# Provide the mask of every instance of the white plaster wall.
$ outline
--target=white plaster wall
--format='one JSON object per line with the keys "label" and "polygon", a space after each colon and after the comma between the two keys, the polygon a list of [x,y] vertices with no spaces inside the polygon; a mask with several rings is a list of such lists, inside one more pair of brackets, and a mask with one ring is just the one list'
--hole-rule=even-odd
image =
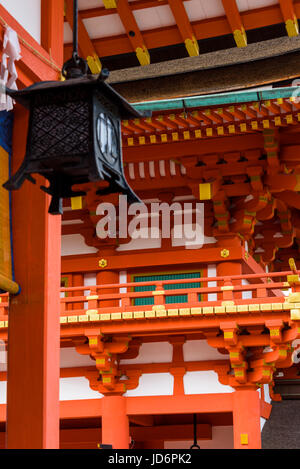
{"label": "white plaster wall", "polygon": [[[242,299],[250,299],[252,298],[252,294],[253,292],[249,290],[250,291],[243,291],[242,294]],[[242,279],[242,285],[248,285],[250,284],[248,280],[244,279]]]}
{"label": "white plaster wall", "polygon": [[152,396],[169,395],[173,395],[174,377],[169,373],[150,373],[141,375],[137,389],[127,391],[124,396]]}
{"label": "white plaster wall", "polygon": [[[217,276],[216,265],[217,264],[209,264],[207,267],[207,277],[215,277]],[[217,301],[217,293],[209,293],[208,296],[208,301]],[[210,287],[215,287],[217,286],[217,282],[213,281],[212,282],[208,282],[207,286]]]}
{"label": "white plaster wall", "polygon": [[115,250],[120,251],[140,250],[147,249],[157,249],[161,247],[161,239],[160,235],[159,230],[153,229],[153,236],[154,237],[150,238],[149,230],[145,228],[141,228],[139,231],[141,237],[136,239],[132,239],[127,243],[122,244]]}
{"label": "white plaster wall", "polygon": [[6,404],[7,400],[7,382],[5,381],[0,381],[0,404]]}
{"label": "white plaster wall", "polygon": [[193,361],[216,360],[223,360],[229,357],[222,354],[215,348],[207,344],[206,340],[187,340],[183,346],[183,353],[185,361]]}
{"label": "white plaster wall", "polygon": [[[233,426],[213,426],[212,429],[212,440],[207,440],[199,441],[198,443],[201,449],[233,449]],[[165,441],[164,449],[189,449],[193,442],[194,441]]]}
{"label": "white plaster wall", "polygon": [[185,394],[205,394],[226,393],[230,393],[234,391],[232,387],[224,385],[219,382],[217,373],[213,371],[197,371],[193,372],[188,372],[183,376],[184,388]]}
{"label": "white plaster wall", "polygon": [[150,343],[143,343],[140,348],[138,356],[134,359],[126,359],[120,360],[120,364],[131,364],[154,363],[168,363],[172,362],[173,348],[171,344],[167,342],[152,342]]}
{"label": "white plaster wall", "polygon": [[41,42],[41,0],[0,0],[0,4],[18,21],[29,34],[39,43]]}
{"label": "white plaster wall", "polygon": [[[84,276],[84,286],[92,286],[96,285],[96,273],[85,273]],[[85,296],[88,296],[90,292],[89,290],[85,290],[84,293]],[[88,309],[88,303],[86,302],[84,302],[84,309]]]}
{"label": "white plaster wall", "polygon": [[59,390],[60,396],[60,401],[71,400],[95,399],[103,397],[104,396],[97,391],[93,391],[89,386],[89,382],[86,378],[82,377],[74,377],[70,378],[60,378]]}
{"label": "white plaster wall", "polygon": [[62,235],[61,242],[61,256],[76,255],[94,253],[98,252],[98,249],[91,247],[86,244],[83,236],[79,234],[72,234],[68,235]]}
{"label": "white plaster wall", "polygon": [[[93,391],[89,386],[89,383],[87,379],[83,377],[74,377],[70,378],[60,378],[59,387],[59,395],[60,401],[72,400],[93,399],[100,398],[104,396],[97,391]],[[0,381],[0,404],[6,404],[7,400],[7,381]]]}
{"label": "white plaster wall", "polygon": [[69,368],[85,366],[95,366],[95,361],[91,359],[89,355],[82,355],[77,352],[75,348],[61,348],[60,351],[60,367],[63,368]]}

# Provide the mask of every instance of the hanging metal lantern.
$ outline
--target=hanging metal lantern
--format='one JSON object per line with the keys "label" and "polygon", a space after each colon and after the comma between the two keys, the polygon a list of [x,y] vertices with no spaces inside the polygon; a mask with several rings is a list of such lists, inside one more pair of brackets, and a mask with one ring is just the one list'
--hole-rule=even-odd
{"label": "hanging metal lantern", "polygon": [[101,180],[109,181],[109,186],[104,190],[98,190],[99,195],[120,192],[127,195],[129,203],[140,201],[126,182],[123,170],[121,142],[121,120],[145,115],[138,112],[104,80],[108,77],[108,71],[104,70],[99,76],[89,75],[86,62],[77,55],[77,24],[78,10],[77,1],[74,0],[74,49],[72,58],[65,64],[62,71],[65,81],[41,82],[20,91],[7,90],[7,94],[30,110],[26,154],[20,169],[3,185],[7,190],[18,190],[26,179],[35,182],[32,176],[34,173],[43,175],[50,183],[49,187],[41,186],[43,190],[52,196],[49,213],[55,214],[62,213],[62,199],[82,195],[86,192],[74,192],[71,186]]}

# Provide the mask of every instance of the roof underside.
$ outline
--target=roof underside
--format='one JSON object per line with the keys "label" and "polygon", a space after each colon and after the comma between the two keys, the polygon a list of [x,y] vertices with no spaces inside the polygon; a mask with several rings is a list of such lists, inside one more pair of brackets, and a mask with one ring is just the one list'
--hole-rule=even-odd
{"label": "roof underside", "polygon": [[[79,0],[80,17],[79,24],[79,42],[81,53],[84,57],[100,58],[102,65],[112,70],[144,65],[191,56],[196,56],[215,51],[236,47],[245,47],[249,44],[284,36],[297,36],[299,32],[297,19],[300,15],[300,1],[296,0],[147,0]],[[72,0],[66,0],[65,49],[66,57],[70,57],[72,38]]]}

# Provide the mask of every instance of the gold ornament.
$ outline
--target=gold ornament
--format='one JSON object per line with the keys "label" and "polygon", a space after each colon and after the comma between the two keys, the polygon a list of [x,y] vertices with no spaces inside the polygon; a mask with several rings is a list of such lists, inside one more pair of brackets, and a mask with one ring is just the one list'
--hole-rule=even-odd
{"label": "gold ornament", "polygon": [[221,257],[225,258],[229,256],[230,253],[228,249],[223,249],[220,254],[221,256]]}

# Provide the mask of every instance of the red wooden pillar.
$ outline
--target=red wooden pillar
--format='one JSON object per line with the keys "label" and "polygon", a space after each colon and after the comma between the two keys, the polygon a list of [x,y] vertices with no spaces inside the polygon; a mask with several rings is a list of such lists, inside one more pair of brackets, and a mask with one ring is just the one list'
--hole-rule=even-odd
{"label": "red wooden pillar", "polygon": [[129,449],[129,421],[126,409],[126,397],[122,396],[105,396],[102,400],[102,444],[111,444],[114,449]]}
{"label": "red wooden pillar", "polygon": [[253,389],[248,390],[242,389],[243,390],[238,390],[233,393],[233,420],[234,442],[234,449],[261,449],[261,440],[260,417],[260,402],[259,393]]}
{"label": "red wooden pillar", "polygon": [[[115,241],[113,239],[112,244],[106,244],[100,245],[100,251],[102,258],[99,264],[99,270],[96,275],[96,284],[102,286],[112,284],[119,284],[119,272],[115,271],[109,270],[109,257],[117,254],[115,250]],[[119,299],[100,300],[100,308],[104,308],[112,306],[119,306]],[[115,293],[119,293],[119,288],[102,288],[98,290],[98,295],[105,294],[109,295]],[[104,263],[104,267],[101,266],[101,262],[105,262]]]}
{"label": "red wooden pillar", "polygon": [[[73,280],[72,287],[76,287],[77,286],[82,287],[84,284],[84,278],[83,274],[74,274],[73,276]],[[73,310],[82,309],[84,308],[84,303],[76,303],[72,305],[71,305]],[[76,297],[77,296],[82,296],[84,295],[84,291],[82,290],[78,290],[80,291],[73,291],[71,295]]]}
{"label": "red wooden pillar", "polygon": [[[229,281],[231,276],[237,275],[241,275],[242,273],[242,267],[241,262],[237,262],[223,261],[224,262],[220,262],[217,266],[217,276],[224,277],[229,277]],[[235,299],[239,299],[243,297],[241,292],[236,292],[232,295]],[[239,279],[237,280],[232,280],[232,285],[241,285],[241,280]],[[220,283],[220,287],[225,285]],[[219,295],[220,297],[221,300],[222,296],[223,295]]]}
{"label": "red wooden pillar", "polygon": [[[60,353],[60,310],[61,222],[61,216],[48,215],[49,197],[38,188],[45,180],[38,176],[36,186],[26,181],[20,190],[12,193],[12,217],[15,276],[21,287],[21,294],[12,298],[9,313],[8,348],[7,423],[7,449],[53,449],[59,447],[59,389]],[[47,44],[43,43],[57,63],[61,63],[63,56],[63,0],[49,0],[47,14],[42,23],[47,30]],[[15,111],[13,142],[12,172],[16,171],[24,158],[26,143],[28,116],[24,108],[16,106]],[[43,1],[43,8],[47,2]]]}

